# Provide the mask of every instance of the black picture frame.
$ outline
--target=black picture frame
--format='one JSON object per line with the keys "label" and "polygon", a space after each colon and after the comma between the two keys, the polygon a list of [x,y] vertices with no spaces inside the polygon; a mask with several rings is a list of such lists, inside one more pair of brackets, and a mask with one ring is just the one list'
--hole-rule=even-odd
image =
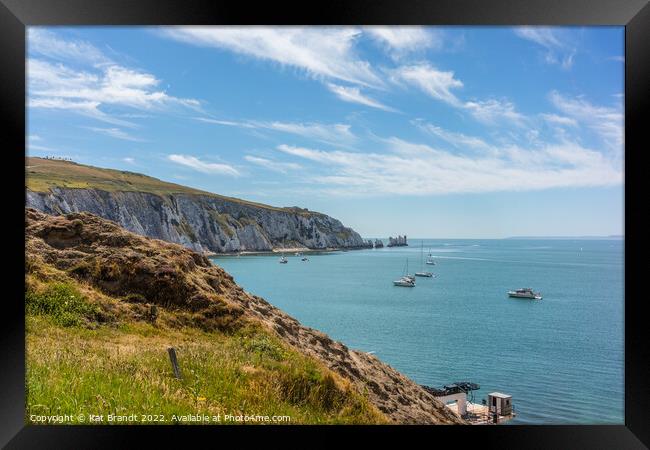
{"label": "black picture frame", "polygon": [[[644,292],[642,269],[647,269],[647,199],[648,185],[643,166],[644,117],[648,117],[650,66],[650,6],[646,0],[465,0],[411,1],[367,0],[290,4],[195,0],[140,0],[136,2],[121,0],[0,0],[0,109],[4,146],[5,225],[10,234],[5,235],[5,285],[13,288],[4,295],[2,309],[3,325],[0,331],[2,369],[0,373],[0,444],[9,448],[113,448],[127,446],[137,437],[185,447],[190,433],[216,445],[234,437],[245,443],[252,436],[310,446],[314,440],[304,435],[316,431],[319,444],[339,445],[340,438],[363,433],[362,438],[380,441],[396,434],[419,435],[423,443],[461,442],[505,448],[635,449],[650,446],[650,370]],[[172,24],[356,25],[361,24],[453,25],[625,25],[625,155],[625,426],[543,426],[459,427],[447,426],[337,427],[334,433],[319,427],[195,427],[25,426],[25,337],[21,258],[24,266],[24,242],[18,237],[24,226],[24,189],[19,184],[24,175],[25,121],[25,27],[33,25],[167,25]]]}

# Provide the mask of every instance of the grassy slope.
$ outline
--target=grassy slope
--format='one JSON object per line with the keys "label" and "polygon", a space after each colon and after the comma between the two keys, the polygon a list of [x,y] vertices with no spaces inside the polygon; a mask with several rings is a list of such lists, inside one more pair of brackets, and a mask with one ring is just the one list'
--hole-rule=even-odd
{"label": "grassy slope", "polygon": [[133,172],[93,167],[72,162],[31,157],[26,157],[26,188],[35,192],[48,192],[54,187],[88,189],[96,189],[111,192],[144,192],[159,195],[178,194],[178,193],[210,196],[234,202],[256,207],[278,211],[285,211],[304,214],[315,214],[298,208],[281,208],[220,195],[164,181],[151,177]]}
{"label": "grassy slope", "polygon": [[[163,311],[156,322],[134,318],[131,306],[107,296],[51,267],[29,267],[27,274],[26,292],[27,328],[26,421],[30,422],[31,415],[52,415],[105,414],[128,415],[134,413],[164,415],[164,423],[173,423],[171,415],[203,414],[284,415],[292,417],[289,423],[384,423],[387,419],[346,381],[317,362],[288,347],[265,330],[254,326],[245,327],[232,333],[210,332],[189,326],[173,327],[173,312]],[[166,350],[169,345],[177,348],[183,379],[174,378]]]}

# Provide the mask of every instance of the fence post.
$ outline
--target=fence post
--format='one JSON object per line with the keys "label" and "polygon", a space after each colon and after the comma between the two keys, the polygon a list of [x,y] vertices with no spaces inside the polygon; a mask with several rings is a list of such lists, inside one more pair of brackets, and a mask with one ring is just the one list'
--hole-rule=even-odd
{"label": "fence post", "polygon": [[166,350],[168,350],[170,360],[174,373],[174,374],[177,379],[181,379],[182,378],[176,354],[176,350],[172,347],[170,347]]}

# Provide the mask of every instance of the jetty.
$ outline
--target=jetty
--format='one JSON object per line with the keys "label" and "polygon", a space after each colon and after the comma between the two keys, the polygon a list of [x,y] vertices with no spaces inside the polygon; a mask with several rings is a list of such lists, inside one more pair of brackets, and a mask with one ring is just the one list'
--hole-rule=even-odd
{"label": "jetty", "polygon": [[480,403],[474,403],[473,391],[480,389],[479,385],[475,383],[465,381],[461,381],[438,388],[422,385],[422,387],[444,404],[448,408],[458,416],[466,420],[472,425],[483,425],[503,423],[514,418],[516,414],[511,395],[495,392],[489,393],[486,399],[482,399]]}

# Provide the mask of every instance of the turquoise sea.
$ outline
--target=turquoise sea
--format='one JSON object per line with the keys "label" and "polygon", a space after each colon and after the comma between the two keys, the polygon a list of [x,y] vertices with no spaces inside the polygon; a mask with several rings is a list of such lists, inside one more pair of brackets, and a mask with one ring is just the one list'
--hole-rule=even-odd
{"label": "turquoise sea", "polygon": [[[431,251],[437,264],[423,267],[435,273],[435,278],[417,278],[415,288],[394,287],[392,281],[403,274],[407,258],[410,273],[420,269],[421,240],[409,239],[410,246],[389,248],[310,254],[308,263],[288,252],[289,264],[278,264],[278,255],[225,256],[212,258],[214,263],[225,268],[246,291],[263,297],[307,325],[322,331],[352,348],[374,353],[382,360],[421,384],[438,386],[464,380],[479,383],[482,388],[474,393],[476,403],[493,391],[512,394],[517,416],[510,424],[624,424],[624,287],[623,240],[457,240],[423,239],[424,259]],[[531,287],[544,295],[541,301],[508,298],[506,291],[520,287]]]}

